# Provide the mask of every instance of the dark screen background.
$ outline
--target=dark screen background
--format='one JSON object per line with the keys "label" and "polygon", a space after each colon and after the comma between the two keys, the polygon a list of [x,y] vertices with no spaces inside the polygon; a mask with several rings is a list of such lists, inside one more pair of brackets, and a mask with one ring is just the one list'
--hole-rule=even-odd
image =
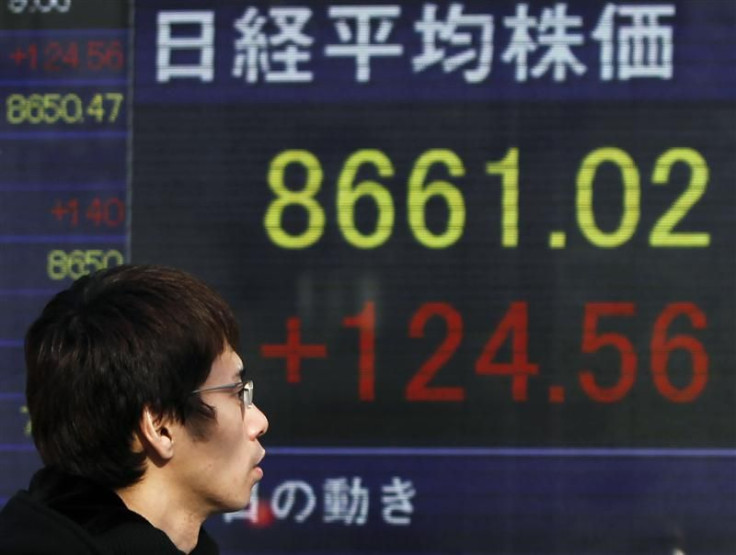
{"label": "dark screen background", "polygon": [[[729,417],[734,393],[728,362],[733,354],[734,313],[724,302],[734,273],[732,221],[734,163],[730,146],[735,141],[729,106],[716,104],[633,107],[612,102],[592,104],[391,105],[327,106],[180,106],[136,109],[133,232],[133,259],[186,266],[214,283],[237,309],[243,321],[246,357],[268,391],[267,402],[310,418],[290,418],[272,429],[270,439],[281,444],[527,446],[732,446],[735,420]],[[579,230],[575,217],[575,179],[586,154],[606,145],[628,152],[641,173],[641,216],[634,236],[621,247],[604,249],[591,244]],[[262,220],[274,196],[266,179],[272,159],[285,149],[307,149],[321,162],[325,179],[315,198],[326,210],[324,235],[312,246],[298,251],[280,248],[269,239]],[[437,163],[428,178],[450,180],[465,198],[466,219],[464,235],[449,249],[428,249],[413,237],[407,219],[407,180],[417,157],[431,148],[451,149],[464,162],[465,176],[453,177]],[[358,249],[347,242],[336,223],[336,181],[346,158],[362,148],[378,148],[393,162],[394,177],[382,178],[367,164],[357,178],[381,181],[394,198],[395,222],[390,239],[375,249]],[[674,320],[668,334],[691,333],[704,345],[710,359],[707,386],[693,403],[673,403],[654,387],[649,354],[654,322],[668,303],[693,302],[708,318],[707,328],[695,331],[685,315]],[[668,149],[685,145],[700,152],[711,168],[707,191],[678,224],[677,231],[703,231],[712,235],[709,248],[659,248],[649,245],[649,231],[686,189],[690,176],[686,166],[674,167],[668,186],[650,184],[655,160]],[[593,302],[633,302],[634,316],[601,318],[599,330],[628,336],[638,357],[636,384],[618,403],[595,402],[580,388],[578,374],[593,367],[602,386],[613,386],[620,373],[620,354],[611,345],[594,354],[581,353],[584,305]],[[478,375],[473,368],[484,346],[512,302],[528,302],[528,358],[540,371],[529,379],[527,402],[512,401],[510,377]],[[423,303],[448,303],[462,316],[463,328],[457,348],[431,381],[430,387],[464,387],[465,401],[407,401],[405,387],[450,333],[440,316],[426,322],[424,339],[409,337],[409,322]],[[513,145],[519,149],[519,245],[506,249],[500,245],[501,179],[485,173],[485,162],[500,160]],[[376,302],[375,401],[360,401],[358,393],[358,332],[342,325],[343,318],[360,313],[366,301]],[[285,360],[259,357],[262,344],[285,343],[288,317],[300,317],[303,343],[326,344],[327,358],[302,360],[300,384],[287,384]],[[593,189],[597,227],[608,232],[618,227],[623,213],[621,174],[611,165],[601,167]],[[672,382],[683,389],[693,379],[691,358],[682,349],[669,359]],[[376,226],[376,202],[364,199],[356,205],[356,219],[369,234]],[[437,201],[427,206],[427,220],[440,233],[447,224],[447,203]],[[283,217],[296,235],[307,225],[304,209],[294,208]],[[564,249],[550,249],[547,238],[551,230],[566,230],[568,239]],[[565,403],[550,405],[547,389],[554,384],[566,387]],[[287,175],[294,190],[303,187],[304,175],[296,164]],[[499,362],[511,361],[511,338],[498,353]]]}
{"label": "dark screen background", "polygon": [[[30,438],[24,397],[23,334],[48,298],[79,275],[121,260],[175,265],[212,283],[232,305],[242,326],[241,354],[256,385],[255,401],[270,418],[263,477],[245,511],[213,517],[206,525],[225,553],[732,553],[736,547],[735,296],[736,126],[734,52],[736,8],[731,0],[654,2],[362,2],[112,1],[67,0],[14,0],[0,5],[0,240],[0,431],[0,505],[41,466]],[[310,83],[249,82],[232,74],[239,22],[252,7],[262,16],[288,6],[308,9]],[[672,29],[672,78],[634,78],[602,78],[602,43],[591,36],[606,10],[616,10],[615,36],[633,25],[624,9],[650,6],[675,10],[653,30]],[[502,60],[513,34],[506,21],[524,5],[536,24],[562,12],[581,21],[564,29],[583,38],[572,50],[586,69],[582,75],[516,79],[516,65]],[[492,70],[478,84],[439,62],[416,73],[411,63],[424,49],[416,24],[434,4],[439,22],[458,9],[463,23],[493,20]],[[368,82],[358,82],[356,58],[326,55],[341,39],[332,6],[398,6],[400,14],[383,36],[387,44],[402,45],[402,55],[371,58]],[[158,79],[161,64],[199,64],[200,46],[165,57],[159,15],[185,12],[213,20],[210,78]],[[305,207],[289,204],[275,223],[297,238],[310,226],[317,239],[305,248],[286,249],[276,243],[263,222],[276,201],[277,157],[317,161],[309,170],[295,161],[284,169],[283,193],[302,191],[310,175],[318,188]],[[356,235],[371,236],[387,208],[366,195],[350,205],[338,184],[351,156],[383,160],[357,167],[350,187],[368,187],[389,199],[394,217],[384,243],[359,249],[344,228],[352,215]],[[420,157],[429,153],[454,163],[429,166],[422,184],[462,198],[450,205],[438,194],[417,207],[408,191]],[[52,94],[83,108],[71,125],[30,107]],[[448,56],[480,46],[477,27],[449,26]],[[463,209],[465,217],[459,239],[444,248],[428,248],[426,237],[446,233],[449,217]],[[673,217],[676,246],[652,245],[651,232]],[[175,37],[197,37],[205,30],[195,23],[176,28]],[[519,161],[504,173],[487,167],[517,152]],[[95,205],[126,208],[99,222]],[[426,230],[418,238],[410,209],[425,215]],[[94,99],[101,94],[107,120],[95,121]],[[531,69],[548,51],[539,45],[528,53]],[[592,171],[592,200],[587,205],[581,190]],[[111,118],[113,99],[125,97],[119,115]],[[278,30],[268,17],[261,31],[270,37]]]}

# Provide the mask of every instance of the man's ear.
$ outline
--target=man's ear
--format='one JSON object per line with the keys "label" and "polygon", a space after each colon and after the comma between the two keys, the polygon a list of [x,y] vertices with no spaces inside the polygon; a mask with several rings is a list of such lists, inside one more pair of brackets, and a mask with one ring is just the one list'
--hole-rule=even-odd
{"label": "man's ear", "polygon": [[161,415],[154,413],[150,407],[145,407],[141,415],[139,426],[140,439],[143,444],[145,450],[150,450],[151,454],[162,460],[170,460],[173,456],[173,438],[170,419]]}

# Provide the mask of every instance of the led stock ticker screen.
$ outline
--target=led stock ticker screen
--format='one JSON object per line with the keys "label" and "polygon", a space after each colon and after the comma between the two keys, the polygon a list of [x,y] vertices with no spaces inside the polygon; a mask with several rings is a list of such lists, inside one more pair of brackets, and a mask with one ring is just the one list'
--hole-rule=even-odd
{"label": "led stock ticker screen", "polygon": [[[24,162],[5,170],[4,211],[17,226],[3,236],[42,234],[47,241],[4,242],[5,296],[29,311],[12,319],[16,340],[44,300],[27,289],[57,289],[87,271],[129,261],[164,263],[187,269],[214,285],[233,306],[243,329],[242,355],[256,384],[256,402],[270,418],[264,476],[246,510],[212,519],[212,530],[226,551],[570,553],[730,551],[736,542],[731,524],[736,513],[734,336],[736,325],[734,189],[736,134],[734,51],[736,11],[731,2],[238,2],[104,2],[118,10],[118,29],[101,32],[106,20],[76,25],[96,9],[84,2],[29,2],[9,2],[7,21],[54,22],[58,30],[3,32],[4,111],[3,146]],[[17,423],[22,397],[13,397],[7,412]],[[22,392],[21,366],[7,382]],[[20,207],[32,197],[33,223]],[[26,460],[32,452],[19,450],[6,456]]]}

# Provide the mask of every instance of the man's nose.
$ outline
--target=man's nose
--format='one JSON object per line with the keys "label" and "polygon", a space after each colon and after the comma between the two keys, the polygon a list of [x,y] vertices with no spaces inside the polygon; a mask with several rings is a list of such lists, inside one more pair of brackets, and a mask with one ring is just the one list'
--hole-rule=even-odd
{"label": "man's nose", "polygon": [[249,420],[248,427],[249,435],[255,438],[263,435],[268,431],[269,422],[264,413],[254,404],[251,408],[247,409],[247,415]]}

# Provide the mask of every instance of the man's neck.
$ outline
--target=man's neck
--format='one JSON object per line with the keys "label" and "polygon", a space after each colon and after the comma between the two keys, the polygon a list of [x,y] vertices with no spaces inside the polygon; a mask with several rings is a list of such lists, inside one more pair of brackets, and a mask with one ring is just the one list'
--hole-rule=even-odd
{"label": "man's neck", "polygon": [[172,496],[170,489],[154,483],[144,477],[142,481],[127,488],[116,490],[116,494],[122,499],[128,509],[141,515],[155,527],[163,531],[177,548],[185,553],[189,553],[197,546],[201,525],[205,519],[205,515],[196,515],[186,508],[186,504]]}

